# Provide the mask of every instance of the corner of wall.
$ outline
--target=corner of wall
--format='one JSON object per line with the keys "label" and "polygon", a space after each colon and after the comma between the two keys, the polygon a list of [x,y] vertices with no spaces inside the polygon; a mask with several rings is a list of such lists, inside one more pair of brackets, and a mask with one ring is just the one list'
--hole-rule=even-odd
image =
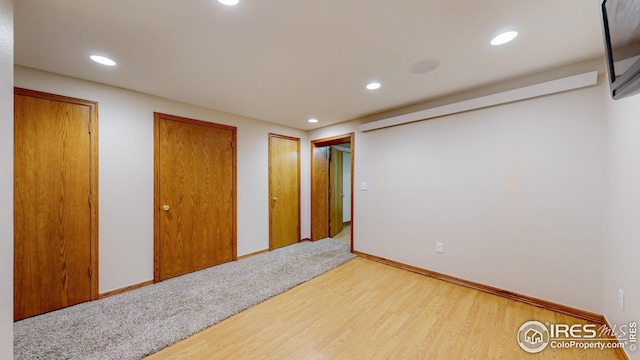
{"label": "corner of wall", "polygon": [[[640,95],[620,100],[611,100],[607,89],[606,113],[607,183],[606,202],[604,216],[603,249],[603,292],[604,314],[611,326],[618,329],[619,339],[627,338],[632,324],[640,321],[640,282],[637,277],[640,272],[640,221],[640,193],[639,189],[640,179],[640,142],[640,123],[637,114],[640,109]],[[632,342],[628,340],[625,350],[629,359],[640,359],[640,350],[631,351]],[[622,308],[619,302],[619,290],[624,292]]]}
{"label": "corner of wall", "polygon": [[0,358],[13,358],[13,207],[13,60],[14,53],[13,34],[13,0],[0,0],[0,80],[0,132],[0,203],[11,205],[0,207]]}

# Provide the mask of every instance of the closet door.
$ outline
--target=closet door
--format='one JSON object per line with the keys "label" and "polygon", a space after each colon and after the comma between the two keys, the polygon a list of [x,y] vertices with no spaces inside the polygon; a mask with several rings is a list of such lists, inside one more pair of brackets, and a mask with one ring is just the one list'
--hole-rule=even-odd
{"label": "closet door", "polygon": [[156,229],[155,234],[155,280],[159,281],[234,260],[236,256],[236,154],[235,150],[236,128],[163,114],[155,113],[156,140],[155,169],[156,173],[155,216]]}
{"label": "closet door", "polygon": [[300,139],[278,135],[270,134],[269,139],[269,196],[270,210],[269,214],[270,224],[270,250],[300,242]]}
{"label": "closet door", "polygon": [[14,162],[14,319],[17,320],[87,301],[97,296],[97,103],[22,89],[15,89]]}

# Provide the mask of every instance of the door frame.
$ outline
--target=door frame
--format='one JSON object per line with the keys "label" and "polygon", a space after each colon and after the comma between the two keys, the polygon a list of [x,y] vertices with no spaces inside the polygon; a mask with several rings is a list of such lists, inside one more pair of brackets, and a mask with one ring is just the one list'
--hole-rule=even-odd
{"label": "door frame", "polygon": [[[323,226],[318,223],[319,219],[316,215],[320,210],[316,200],[314,201],[315,195],[315,188],[313,179],[317,178],[317,176],[323,176],[323,174],[318,174],[314,165],[314,154],[316,149],[329,146],[350,143],[351,149],[351,179],[350,183],[351,189],[351,199],[350,197],[351,207],[350,211],[351,215],[351,227],[350,231],[351,245],[351,252],[353,252],[354,234],[354,228],[355,224],[354,219],[354,187],[355,151],[355,133],[351,131],[351,133],[313,140],[310,143],[310,167],[311,187],[310,191],[311,195],[311,237],[312,241],[319,240],[314,235],[314,228]],[[327,223],[327,235],[328,233],[328,221]],[[328,170],[324,173],[328,174]]]}
{"label": "door frame", "polygon": [[[336,148],[338,146],[331,146],[329,149],[329,217],[329,237],[332,237],[343,231],[344,216],[343,211],[344,198],[343,160],[344,152]],[[339,210],[339,218],[336,219],[335,213],[338,208]]]}
{"label": "door frame", "polygon": [[97,300],[99,297],[99,243],[98,239],[99,233],[99,219],[98,212],[99,208],[98,183],[99,179],[98,154],[98,102],[76,98],[17,87],[14,87],[14,96],[18,95],[38,98],[53,101],[57,101],[89,107],[89,127],[90,145],[89,154],[91,163],[90,168],[90,191],[89,196],[90,220],[90,267],[89,271],[90,285],[90,300]]}
{"label": "door frame", "polygon": [[233,188],[232,205],[232,261],[237,261],[237,145],[237,128],[233,126],[224,125],[205,121],[192,119],[158,112],[154,112],[154,278],[153,283],[160,282],[160,218],[161,209],[159,180],[160,182],[160,161],[159,157],[160,151],[160,120],[166,120],[211,127],[232,131],[232,172],[233,176],[232,183]]}
{"label": "door frame", "polygon": [[272,146],[272,138],[276,137],[278,138],[290,140],[297,142],[297,167],[298,189],[298,219],[297,242],[301,242],[301,165],[301,152],[300,154],[301,139],[299,138],[271,133],[269,133],[268,150],[268,193],[269,215],[269,251],[273,250],[272,231],[272,208],[271,204],[272,188],[272,166],[271,162]]}

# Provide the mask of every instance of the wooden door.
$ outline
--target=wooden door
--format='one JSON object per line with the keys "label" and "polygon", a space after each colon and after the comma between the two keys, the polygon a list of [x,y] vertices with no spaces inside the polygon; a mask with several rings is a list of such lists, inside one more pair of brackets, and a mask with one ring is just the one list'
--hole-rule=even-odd
{"label": "wooden door", "polygon": [[300,242],[300,139],[271,134],[269,134],[269,197],[270,209],[269,213],[270,227],[270,250]]}
{"label": "wooden door", "polygon": [[342,231],[343,227],[343,163],[343,152],[331,146],[330,155],[330,180],[329,197],[330,201],[329,212],[329,236],[333,237]]}
{"label": "wooden door", "polygon": [[311,240],[314,241],[329,237],[329,185],[330,181],[329,172],[329,161],[330,153],[328,147],[317,147],[312,145],[311,196]]}
{"label": "wooden door", "polygon": [[97,103],[22,89],[15,89],[14,160],[14,319],[17,320],[87,301],[97,297]]}
{"label": "wooden door", "polygon": [[159,281],[234,260],[236,259],[236,153],[235,149],[236,135],[236,128],[217,124],[156,113],[155,118],[155,227],[155,259],[154,280]]}

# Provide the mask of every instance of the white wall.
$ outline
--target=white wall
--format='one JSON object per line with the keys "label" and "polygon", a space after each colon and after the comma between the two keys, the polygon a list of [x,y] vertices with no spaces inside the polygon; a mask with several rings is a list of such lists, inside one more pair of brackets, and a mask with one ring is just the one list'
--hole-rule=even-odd
{"label": "white wall", "polygon": [[0,257],[0,358],[10,360],[13,356],[13,51],[14,47],[13,38],[13,0],[0,0],[0,205]]}
{"label": "white wall", "polygon": [[99,105],[99,282],[100,293],[153,279],[153,111],[230,125],[237,127],[238,241],[238,256],[268,248],[268,132],[301,138],[302,179],[302,212],[301,237],[305,238],[310,236],[309,219],[308,141],[305,132],[213,110],[122,89],[16,66],[15,71],[15,85],[20,87],[97,101]]}
{"label": "white wall", "polygon": [[[609,99],[606,103],[608,112],[607,127],[607,154],[608,166],[606,170],[608,176],[607,191],[606,222],[603,247],[604,253],[604,312],[609,322],[613,325],[621,326],[632,321],[640,321],[640,115],[640,96],[614,101],[605,93],[601,97]],[[625,306],[623,311],[618,305],[618,288],[625,292]],[[633,353],[628,352],[630,359],[640,359],[640,350]]]}
{"label": "white wall", "polygon": [[[357,132],[355,142],[355,171],[354,248],[358,251],[571,306],[601,313],[603,309],[602,217],[604,198],[604,112],[601,86],[593,87],[366,133]],[[350,123],[322,129],[310,133],[311,140],[357,130],[358,120]],[[444,254],[435,254],[435,242],[444,242]],[[368,182],[369,191],[358,190],[363,181]]]}

